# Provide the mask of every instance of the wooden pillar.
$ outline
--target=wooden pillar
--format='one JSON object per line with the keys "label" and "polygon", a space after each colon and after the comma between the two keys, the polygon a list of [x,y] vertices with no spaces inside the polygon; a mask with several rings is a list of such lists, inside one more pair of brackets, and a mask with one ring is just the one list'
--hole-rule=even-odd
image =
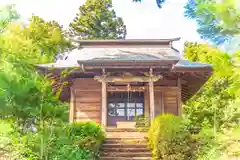
{"label": "wooden pillar", "polygon": [[74,92],[73,87],[70,87],[70,97],[69,112],[69,122],[72,123],[74,122],[75,118],[75,96]]}
{"label": "wooden pillar", "polygon": [[155,108],[154,93],[154,83],[153,79],[152,68],[150,70],[149,85],[149,93],[150,99],[149,97],[150,101],[150,120],[152,121],[155,117]]}
{"label": "wooden pillar", "polygon": [[177,92],[178,98],[177,97],[178,101],[178,115],[181,116],[182,114],[182,105],[181,92],[181,80],[178,76],[178,94]]}
{"label": "wooden pillar", "polygon": [[107,123],[107,84],[103,79],[102,81],[102,104],[101,115],[102,113],[101,118],[101,124],[104,126],[102,127],[106,127]]}
{"label": "wooden pillar", "polygon": [[103,127],[106,127],[107,125],[107,86],[106,77],[105,70],[103,67],[102,72],[102,76],[100,77],[96,77],[96,79],[97,79],[101,82],[102,86],[101,101],[101,123]]}

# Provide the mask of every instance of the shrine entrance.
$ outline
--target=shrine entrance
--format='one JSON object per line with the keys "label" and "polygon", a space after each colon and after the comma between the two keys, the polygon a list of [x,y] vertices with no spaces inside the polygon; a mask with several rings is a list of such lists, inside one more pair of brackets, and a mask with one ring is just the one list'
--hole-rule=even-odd
{"label": "shrine entrance", "polygon": [[116,126],[116,123],[119,122],[134,121],[136,116],[143,116],[144,114],[144,93],[142,92],[116,92],[110,93],[109,91],[108,95],[108,99],[107,118],[107,125],[110,126]]}

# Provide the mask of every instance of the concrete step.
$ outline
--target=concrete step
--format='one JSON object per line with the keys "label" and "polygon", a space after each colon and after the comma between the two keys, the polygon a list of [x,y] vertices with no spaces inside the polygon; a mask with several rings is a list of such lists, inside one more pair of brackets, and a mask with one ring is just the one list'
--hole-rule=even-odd
{"label": "concrete step", "polygon": [[100,160],[152,160],[152,158],[150,157],[100,157]]}
{"label": "concrete step", "polygon": [[110,157],[108,156],[113,157],[151,157],[152,155],[152,153],[150,152],[136,152],[138,153],[132,152],[101,152],[100,157]]}

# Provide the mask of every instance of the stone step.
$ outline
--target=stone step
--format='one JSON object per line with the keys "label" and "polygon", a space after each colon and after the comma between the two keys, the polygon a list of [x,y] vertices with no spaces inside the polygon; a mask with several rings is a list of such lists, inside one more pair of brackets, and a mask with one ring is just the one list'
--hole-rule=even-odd
{"label": "stone step", "polygon": [[144,139],[136,137],[135,138],[133,137],[126,137],[122,138],[116,137],[112,137],[114,138],[106,138],[106,140],[147,140],[147,137],[143,138]]}
{"label": "stone step", "polygon": [[105,148],[147,148],[147,145],[145,144],[103,144],[102,147],[103,151]]}
{"label": "stone step", "polygon": [[120,138],[109,138],[105,140],[104,143],[105,144],[147,144],[147,140],[146,139],[132,138],[122,138],[124,139]]}
{"label": "stone step", "polygon": [[113,157],[151,157],[152,155],[152,153],[150,152],[136,152],[138,153],[132,152],[101,152],[100,157],[110,157],[108,156]]}
{"label": "stone step", "polygon": [[106,128],[106,132],[146,132],[149,130],[146,128],[113,128],[115,127],[111,128],[107,127],[109,128]]}
{"label": "stone step", "polygon": [[147,147],[131,148],[121,147],[123,148],[103,148],[102,147],[101,152],[133,152],[131,153],[136,152],[149,152],[149,149]]}
{"label": "stone step", "polygon": [[152,160],[152,158],[150,157],[111,157],[107,156],[109,157],[100,157],[100,160]]}
{"label": "stone step", "polygon": [[140,138],[144,139],[146,137],[146,133],[144,132],[106,132],[106,138],[138,138],[142,139]]}

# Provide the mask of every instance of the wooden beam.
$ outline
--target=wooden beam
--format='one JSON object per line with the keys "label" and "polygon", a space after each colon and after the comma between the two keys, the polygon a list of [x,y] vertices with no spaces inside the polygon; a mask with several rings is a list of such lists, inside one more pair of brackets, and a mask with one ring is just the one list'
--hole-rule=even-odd
{"label": "wooden beam", "polygon": [[107,88],[107,92],[128,92],[126,91],[135,92],[144,92],[146,88],[143,86],[130,86],[129,90],[126,86],[110,86],[108,87]]}
{"label": "wooden beam", "polygon": [[154,90],[157,91],[179,91],[179,87],[173,86],[154,86]]}
{"label": "wooden beam", "polygon": [[101,81],[99,82],[104,81],[108,83],[109,82],[148,82],[153,81],[153,82],[157,81],[161,78],[163,77],[160,75],[152,75],[151,77],[143,76],[121,76],[123,77],[119,76],[95,76],[94,79],[99,81]]}

